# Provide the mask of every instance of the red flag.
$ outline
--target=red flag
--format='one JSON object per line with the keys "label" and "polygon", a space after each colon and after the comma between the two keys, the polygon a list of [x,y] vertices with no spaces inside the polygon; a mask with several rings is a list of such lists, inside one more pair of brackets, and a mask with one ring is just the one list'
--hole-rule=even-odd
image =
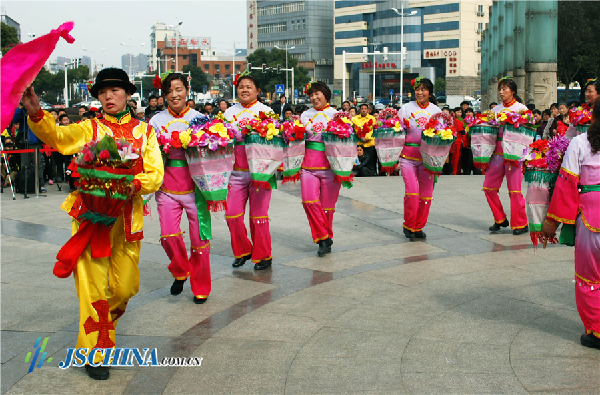
{"label": "red flag", "polygon": [[4,130],[8,126],[25,90],[34,80],[55,48],[58,41],[62,36],[68,43],[72,43],[76,40],[68,33],[73,29],[74,22],[66,22],[56,29],[45,35],[23,44],[19,44],[9,51],[6,54],[0,61],[1,90],[0,95],[1,105],[0,109],[1,115],[0,126],[0,130]]}

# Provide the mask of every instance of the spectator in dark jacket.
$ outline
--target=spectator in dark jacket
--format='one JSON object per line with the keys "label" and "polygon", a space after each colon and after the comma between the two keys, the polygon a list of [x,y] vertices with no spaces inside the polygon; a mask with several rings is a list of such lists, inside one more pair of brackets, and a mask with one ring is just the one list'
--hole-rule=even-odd
{"label": "spectator in dark jacket", "polygon": [[[27,124],[27,111],[20,105],[15,111],[12,122],[19,124],[18,135],[21,134],[20,138],[24,145],[24,149],[38,149],[37,155],[38,167],[38,175],[40,192],[46,192],[44,178],[44,159],[42,153],[38,150],[43,148],[42,142],[29,128]],[[21,170],[26,171],[31,168],[35,162],[35,152],[30,153],[21,153]]]}
{"label": "spectator in dark jacket", "polygon": [[355,168],[358,177],[368,177],[375,176],[376,172],[375,166],[369,155],[365,152],[362,146],[357,146],[357,151],[359,164]]}

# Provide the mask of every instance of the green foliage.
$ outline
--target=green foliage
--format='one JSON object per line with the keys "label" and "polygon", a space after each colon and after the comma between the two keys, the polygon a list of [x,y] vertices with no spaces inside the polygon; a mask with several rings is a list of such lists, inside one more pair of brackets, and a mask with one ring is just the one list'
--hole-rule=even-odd
{"label": "green foliage", "polygon": [[[42,68],[33,83],[34,90],[42,99],[50,104],[58,104],[56,99],[58,95],[62,95],[65,87],[64,70],[59,70],[56,74],[52,74],[44,68]],[[67,77],[69,84],[76,83],[85,83],[89,81],[89,68],[86,66],[80,66],[79,68],[68,70]],[[81,99],[81,97],[73,93],[71,100],[73,101]]]}
{"label": "green foliage", "polygon": [[[286,61],[286,51],[275,48],[268,52],[264,49],[258,49],[247,57],[248,62],[252,63],[252,67],[261,67],[264,62],[267,66],[267,68],[272,67],[274,72],[268,71],[263,74],[261,70],[252,70],[251,74],[258,79],[261,89],[265,92],[275,92],[275,84],[285,84],[286,80],[285,72],[282,71],[279,75],[276,71],[278,64],[285,69]],[[297,66],[298,60],[291,58],[288,53],[288,68],[294,68],[295,77],[294,80],[295,88],[301,92],[303,88],[310,80],[307,70],[301,66]],[[291,72],[289,72],[289,84],[291,89]]]}
{"label": "green foliage", "polygon": [[1,24],[0,38],[1,36],[1,49],[3,55],[11,49],[14,45],[19,43],[17,30],[15,28],[8,25],[3,22]]}
{"label": "green foliage", "polygon": [[[597,27],[597,22],[600,18],[600,8],[597,2],[591,1],[558,1],[558,24],[557,57],[558,79],[568,87],[570,83],[577,81],[583,87],[588,78],[596,78],[600,73],[600,53],[594,49],[594,44],[600,41],[600,31]],[[568,91],[566,91],[564,96],[568,98]]]}
{"label": "green foliage", "polygon": [[202,86],[205,85],[207,86],[207,90],[209,90],[209,84],[207,74],[199,67],[191,65],[185,65],[182,69],[183,72],[190,72],[192,79],[190,86],[190,90],[196,92],[202,93]]}
{"label": "green foliage", "polygon": [[434,92],[437,93],[442,93],[446,91],[446,82],[444,78],[439,77],[435,79],[434,86]]}
{"label": "green foliage", "polygon": [[[143,99],[147,99],[150,95],[159,95],[159,91],[158,88],[153,87],[153,78],[147,77],[135,77],[135,81],[142,81],[142,90],[144,95]],[[140,88],[138,83],[136,83],[136,87]],[[158,74],[157,70],[154,74],[154,75],[158,75]],[[140,89],[137,90],[141,95]]]}

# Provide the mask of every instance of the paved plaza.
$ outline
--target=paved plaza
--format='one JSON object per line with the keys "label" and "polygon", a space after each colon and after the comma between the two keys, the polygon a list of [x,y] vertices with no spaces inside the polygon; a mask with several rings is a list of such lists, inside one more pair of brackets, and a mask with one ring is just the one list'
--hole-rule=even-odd
{"label": "paved plaza", "polygon": [[[159,242],[160,231],[155,201],[151,220],[147,217],[139,267],[141,274],[139,293],[132,299],[116,330],[118,347],[157,348],[159,357],[202,357],[201,367],[150,367],[112,368],[110,381],[90,380],[83,368],[58,369],[69,347],[75,347],[79,315],[73,278],[59,279],[51,274],[57,252],[70,236],[70,217],[58,208],[68,193],[49,185],[47,197],[13,200],[6,189],[1,198],[1,392],[8,394],[456,394],[600,394],[600,351],[582,347],[578,340],[584,329],[575,307],[573,276],[573,248],[558,246],[533,250],[529,235],[515,236],[508,229],[493,235],[486,230],[494,222],[481,188],[483,176],[445,176],[436,184],[426,240],[408,241],[402,233],[404,183],[400,177],[377,177],[357,180],[352,190],[343,189],[336,207],[333,254],[318,259],[301,201],[299,185],[284,185],[272,193],[270,215],[274,262],[272,269],[255,273],[250,262],[238,270],[231,267],[233,258],[223,213],[213,216],[212,267],[212,292],[206,304],[194,305],[188,282],[181,295],[170,296],[171,276],[167,269],[168,260]],[[28,373],[29,365],[24,361],[38,337],[49,338],[45,349],[52,360]],[[500,191],[504,206],[510,208],[505,184]]]}

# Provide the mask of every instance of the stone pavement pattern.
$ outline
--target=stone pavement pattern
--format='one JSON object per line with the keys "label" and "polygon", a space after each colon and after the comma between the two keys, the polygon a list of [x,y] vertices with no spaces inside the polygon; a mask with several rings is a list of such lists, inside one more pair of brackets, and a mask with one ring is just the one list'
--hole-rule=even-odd
{"label": "stone pavement pattern", "polygon": [[[76,342],[78,315],[77,299],[72,278],[62,280],[51,275],[56,253],[70,235],[70,219],[59,207],[66,194],[50,187],[48,197],[11,200],[6,192],[2,195],[1,392],[9,394],[61,393],[66,394],[196,394],[333,394],[518,393],[600,394],[600,351],[580,347],[579,338],[584,331],[576,310],[573,289],[573,249],[559,246],[533,251],[528,235],[514,237],[508,230],[494,235],[486,231],[493,220],[481,188],[482,176],[442,177],[435,190],[426,240],[410,242],[402,236],[403,183],[400,177],[359,179],[351,190],[342,190],[335,217],[333,254],[318,259],[301,203],[299,185],[286,185],[273,192],[270,214],[274,261],[273,269],[255,273],[249,263],[238,270],[231,269],[232,254],[223,214],[213,221],[212,261],[213,289],[206,305],[194,305],[188,283],[180,296],[169,295],[172,278],[166,268],[168,260],[159,243],[160,232],[155,202],[152,220],[145,221],[145,238],[142,244],[140,292],[131,301],[117,328],[117,346],[158,348],[159,357],[203,357],[202,367],[172,368],[113,368],[109,382],[91,381],[82,368],[59,369],[57,365]],[[54,360],[28,374],[29,363],[23,361],[37,338],[48,336],[47,354]],[[505,186],[501,190],[504,207],[510,207]]]}

